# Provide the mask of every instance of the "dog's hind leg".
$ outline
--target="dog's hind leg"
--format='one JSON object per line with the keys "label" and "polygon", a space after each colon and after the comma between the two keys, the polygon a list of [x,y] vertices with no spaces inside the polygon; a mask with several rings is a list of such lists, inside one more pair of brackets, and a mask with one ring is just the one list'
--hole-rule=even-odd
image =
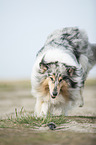
{"label": "dog's hind leg", "polygon": [[84,101],[82,93],[83,95],[83,88],[81,88],[80,91],[81,98],[79,107],[83,107],[84,105]]}

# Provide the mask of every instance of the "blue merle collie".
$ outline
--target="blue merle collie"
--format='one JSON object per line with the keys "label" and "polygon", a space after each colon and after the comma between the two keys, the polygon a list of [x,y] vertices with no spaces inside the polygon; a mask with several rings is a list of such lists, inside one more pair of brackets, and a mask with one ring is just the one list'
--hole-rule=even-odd
{"label": "blue merle collie", "polygon": [[75,27],[71,27],[73,28],[65,28],[54,32],[48,37],[46,42],[45,43],[45,44],[37,54],[36,60],[34,65],[33,67],[31,79],[32,85],[32,93],[36,98],[35,113],[34,111],[35,116],[40,117],[46,117],[49,112],[53,115],[67,115],[67,111],[73,107],[78,106],[82,107],[84,103],[83,100],[82,94],[86,78],[89,71],[94,65],[96,62],[96,45],[88,43],[88,38],[85,32]]}

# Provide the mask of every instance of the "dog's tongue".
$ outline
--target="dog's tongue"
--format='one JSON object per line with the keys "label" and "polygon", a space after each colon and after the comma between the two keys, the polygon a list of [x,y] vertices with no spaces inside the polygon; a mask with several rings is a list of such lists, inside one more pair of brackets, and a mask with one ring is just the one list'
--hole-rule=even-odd
{"label": "dog's tongue", "polygon": [[50,96],[54,99],[57,97],[55,96]]}

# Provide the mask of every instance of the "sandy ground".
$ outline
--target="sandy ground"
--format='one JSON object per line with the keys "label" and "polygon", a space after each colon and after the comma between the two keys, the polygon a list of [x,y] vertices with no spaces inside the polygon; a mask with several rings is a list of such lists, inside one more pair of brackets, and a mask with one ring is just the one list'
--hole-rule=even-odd
{"label": "sandy ground", "polygon": [[0,92],[0,118],[4,118],[2,119],[6,118],[12,114],[14,114],[15,110],[16,107],[19,112],[23,106],[25,110],[28,111],[33,111],[34,109],[35,100],[31,95],[30,90],[15,90],[17,91],[7,92]]}
{"label": "sandy ground", "polygon": [[[85,101],[84,107],[80,108],[73,108],[75,109],[69,112],[69,116],[77,117],[77,118],[73,118],[69,123],[62,124],[61,126],[57,126],[56,130],[52,131],[47,127],[41,126],[43,127],[37,127],[37,129],[27,128],[20,129],[0,128],[0,145],[32,145],[37,144],[35,145],[41,144],[61,145],[65,144],[66,145],[68,144],[73,145],[86,145],[84,144],[91,145],[95,145],[96,143],[96,86],[86,86],[84,90],[84,103]],[[8,118],[8,117],[12,115],[14,116],[15,108],[17,108],[19,112],[23,106],[26,111],[33,111],[35,103],[35,99],[31,96],[31,92],[30,88],[24,89],[16,89],[16,88],[12,90],[6,90],[8,89],[2,90],[1,88],[0,95],[0,119]],[[90,118],[85,118],[84,120],[85,115],[87,117],[89,116]],[[78,118],[79,115],[82,118]],[[94,120],[93,122],[93,118],[95,118]]]}

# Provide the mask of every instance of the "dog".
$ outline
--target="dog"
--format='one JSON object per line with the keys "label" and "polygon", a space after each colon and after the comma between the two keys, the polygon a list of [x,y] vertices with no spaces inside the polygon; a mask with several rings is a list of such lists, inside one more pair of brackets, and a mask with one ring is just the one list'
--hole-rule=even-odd
{"label": "dog", "polygon": [[67,27],[69,28],[64,28],[60,30],[57,30],[50,35],[48,36],[47,40],[44,45],[45,46],[41,48],[37,54],[35,63],[34,64],[32,71],[31,79],[32,85],[32,94],[35,98],[36,96],[36,101],[34,115],[37,117],[47,117],[48,113],[56,116],[63,115],[67,116],[69,110],[76,106],[82,107],[84,104],[82,93],[83,93],[84,85],[85,81],[90,70],[96,63],[96,45],[94,44],[90,44],[88,40],[88,38],[86,32],[76,27]]}

